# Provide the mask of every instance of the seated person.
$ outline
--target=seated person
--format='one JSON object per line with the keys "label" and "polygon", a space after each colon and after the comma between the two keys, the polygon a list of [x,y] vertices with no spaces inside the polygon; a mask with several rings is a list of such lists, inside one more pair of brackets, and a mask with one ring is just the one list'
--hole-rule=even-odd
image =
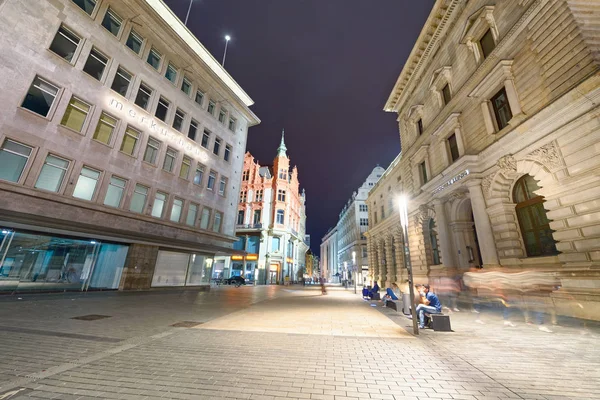
{"label": "seated person", "polygon": [[375,293],[378,293],[380,288],[379,287],[377,283],[375,280],[374,285],[369,292],[369,296],[372,300],[373,298]]}
{"label": "seated person", "polygon": [[370,287],[368,286],[364,286],[362,290],[362,296],[363,298],[367,298],[369,297]]}
{"label": "seated person", "polygon": [[430,291],[430,286],[427,284],[422,286],[421,294],[422,298],[422,304],[419,304],[416,308],[416,312],[419,318],[419,328],[422,329],[425,327],[425,313],[430,314],[441,314],[441,304],[438,298],[434,293]]}
{"label": "seated person", "polygon": [[386,307],[386,302],[388,301],[399,300],[400,292],[398,285],[394,282],[393,284],[392,282],[392,288],[388,288],[386,289],[386,293],[383,297],[382,300],[384,303],[383,307]]}

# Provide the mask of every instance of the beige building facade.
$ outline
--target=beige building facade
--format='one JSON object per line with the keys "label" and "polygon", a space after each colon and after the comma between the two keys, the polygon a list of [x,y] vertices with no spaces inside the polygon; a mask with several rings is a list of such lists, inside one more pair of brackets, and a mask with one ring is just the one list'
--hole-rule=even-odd
{"label": "beige building facade", "polygon": [[467,271],[470,267],[501,268],[507,271],[539,271],[553,276],[557,283],[549,295],[559,313],[600,320],[600,109],[600,46],[598,42],[600,19],[600,3],[572,0],[529,0],[477,1],[437,0],[385,106],[385,111],[397,113],[402,151],[369,195],[370,226],[367,234],[372,278],[388,284],[407,281],[397,197],[403,193],[409,196],[409,223],[408,244],[416,283]]}

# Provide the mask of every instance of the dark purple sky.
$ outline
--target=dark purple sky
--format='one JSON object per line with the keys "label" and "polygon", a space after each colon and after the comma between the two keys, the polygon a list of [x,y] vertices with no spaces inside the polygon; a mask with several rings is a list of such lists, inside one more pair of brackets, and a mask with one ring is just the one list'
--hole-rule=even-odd
{"label": "dark purple sky", "polygon": [[[276,154],[282,127],[286,132],[286,144],[292,165],[298,165],[300,183],[307,195],[307,231],[311,236],[311,248],[318,253],[321,239],[327,230],[337,222],[339,212],[347,200],[377,164],[386,167],[400,151],[396,115],[381,111],[432,7],[434,0],[194,0],[188,23],[189,28],[218,60],[222,59],[225,33],[231,35],[225,66],[228,71],[256,103],[250,108],[263,120],[261,124],[249,130],[248,149],[261,163],[270,164]],[[184,21],[190,0],[165,0],[178,16]]]}

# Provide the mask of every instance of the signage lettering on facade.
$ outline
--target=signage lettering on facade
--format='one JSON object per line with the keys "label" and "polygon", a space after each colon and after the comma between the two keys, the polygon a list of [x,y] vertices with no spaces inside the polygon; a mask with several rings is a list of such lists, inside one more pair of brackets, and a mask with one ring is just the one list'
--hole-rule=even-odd
{"label": "signage lettering on facade", "polygon": [[433,192],[433,194],[439,193],[440,192],[453,184],[469,175],[469,170],[464,170],[464,171],[455,176],[448,181],[441,185],[436,188]]}

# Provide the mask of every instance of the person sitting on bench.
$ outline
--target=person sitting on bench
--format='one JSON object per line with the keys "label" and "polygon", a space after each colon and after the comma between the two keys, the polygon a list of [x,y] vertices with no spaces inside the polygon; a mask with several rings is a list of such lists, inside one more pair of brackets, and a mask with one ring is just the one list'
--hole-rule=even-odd
{"label": "person sitting on bench", "polygon": [[376,280],[375,280],[374,285],[372,288],[369,292],[369,296],[372,300],[373,298],[375,293],[378,293],[380,288],[379,287]]}
{"label": "person sitting on bench", "polygon": [[394,301],[392,300],[398,301],[399,299],[400,291],[398,286],[395,282],[393,283],[392,284],[392,288],[387,288],[386,290],[386,294],[382,297],[383,304],[384,309],[386,306],[387,301]]}
{"label": "person sitting on bench", "polygon": [[441,314],[441,304],[438,298],[434,293],[430,291],[430,286],[427,284],[423,285],[421,293],[422,299],[422,304],[419,304],[416,308],[416,312],[419,318],[419,328],[422,329],[425,327],[425,313],[430,314]]}

